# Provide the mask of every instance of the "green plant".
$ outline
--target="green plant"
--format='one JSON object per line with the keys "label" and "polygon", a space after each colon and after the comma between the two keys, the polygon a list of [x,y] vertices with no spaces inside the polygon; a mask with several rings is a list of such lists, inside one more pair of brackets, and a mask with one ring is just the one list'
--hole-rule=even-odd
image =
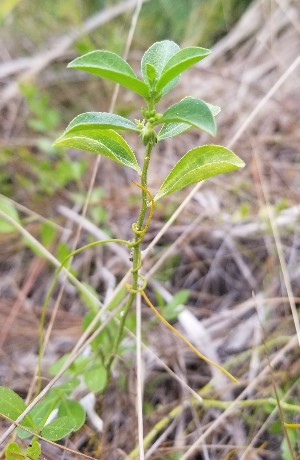
{"label": "green plant", "polygon": [[[131,224],[134,236],[132,241],[116,241],[127,246],[132,252],[132,284],[127,286],[129,296],[120,322],[120,326],[110,355],[105,362],[105,368],[109,371],[116,355],[122,336],[126,318],[137,293],[141,293],[147,301],[144,291],[146,282],[140,272],[141,264],[141,245],[151,220],[154,206],[154,202],[189,185],[219,174],[231,171],[244,166],[244,162],[231,151],[222,146],[206,145],[194,148],[186,153],[173,168],[162,184],[154,199],[148,189],[147,180],[148,169],[153,149],[158,142],[177,135],[193,127],[203,130],[213,136],[216,132],[215,117],[220,109],[201,100],[187,97],[170,107],[163,113],[157,113],[156,106],[161,98],[177,84],[181,73],[210,54],[208,49],[197,47],[181,48],[174,42],[165,40],[154,44],[145,52],[141,62],[142,80],[138,78],[129,64],[116,54],[108,51],[92,51],[72,61],[68,67],[85,71],[118,83],[142,96],[146,104],[141,110],[142,120],[132,121],[121,116],[109,113],[88,112],[77,116],[69,125],[61,137],[55,142],[55,146],[71,147],[94,152],[105,156],[136,171],[140,177],[140,184],[134,182],[141,190],[141,207],[136,223]],[[145,153],[143,163],[139,165],[134,153],[119,132],[130,131],[138,133],[145,147]],[[150,213],[145,225],[146,214],[150,206]],[[162,125],[158,133],[156,128]]]}
{"label": "green plant", "polygon": [[[154,197],[148,189],[148,170],[153,151],[157,143],[180,134],[193,127],[200,129],[211,135],[215,135],[216,131],[215,117],[220,109],[201,100],[187,97],[176,103],[162,113],[158,113],[156,107],[161,98],[177,84],[181,73],[210,54],[208,49],[197,47],[181,48],[174,42],[165,40],[153,44],[145,53],[141,62],[142,79],[138,78],[129,64],[116,54],[108,51],[92,51],[76,59],[69,64],[69,68],[82,70],[113,81],[133,91],[144,99],[145,105],[141,110],[142,119],[133,121],[112,113],[90,112],[78,115],[68,126],[64,133],[55,143],[55,147],[71,147],[93,152],[104,156],[134,170],[139,177],[140,182],[133,182],[141,190],[141,204],[137,220],[132,226],[133,236],[132,240],[110,239],[92,243],[75,251],[66,257],[57,273],[53,284],[45,303],[50,296],[59,272],[69,262],[70,258],[89,247],[113,241],[126,246],[131,253],[132,265],[131,269],[132,277],[131,283],[126,285],[125,297],[126,303],[119,318],[119,328],[113,341],[108,329],[94,339],[94,358],[88,360],[79,358],[68,371],[71,378],[68,389],[63,385],[52,390],[43,401],[39,403],[21,423],[23,427],[30,428],[31,432],[39,432],[47,439],[58,440],[80,427],[83,422],[83,417],[77,403],[67,397],[77,383],[77,375],[84,374],[87,386],[94,391],[103,391],[122,339],[126,320],[136,297],[139,293],[161,321],[184,341],[199,357],[214,365],[235,381],[229,372],[205,357],[163,318],[152,304],[145,292],[146,280],[141,273],[142,260],[141,247],[152,218],[155,202],[187,186],[204,180],[219,174],[235,170],[244,166],[244,162],[229,149],[216,145],[204,145],[191,149],[180,159],[167,176]],[[135,154],[119,132],[130,131],[138,135],[145,147],[145,154],[141,166],[137,160]],[[12,412],[5,406],[0,404],[0,411],[5,415],[15,420],[22,412],[25,404],[17,395],[12,397],[12,405],[16,410]],[[58,418],[45,427],[47,420],[53,409],[58,409]],[[101,376],[101,384],[93,381],[93,366],[97,367]],[[167,317],[172,318],[171,312],[167,311]],[[86,318],[86,324],[90,322],[92,318]],[[2,389],[4,393],[12,390]],[[96,313],[91,309],[92,316]]]}

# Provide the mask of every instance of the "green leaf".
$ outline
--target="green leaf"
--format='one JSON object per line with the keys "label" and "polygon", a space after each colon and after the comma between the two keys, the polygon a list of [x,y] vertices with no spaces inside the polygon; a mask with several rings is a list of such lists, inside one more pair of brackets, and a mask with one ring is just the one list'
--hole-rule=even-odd
{"label": "green leaf", "polygon": [[156,70],[153,65],[152,65],[148,63],[146,65],[147,78],[150,84],[151,84],[155,81],[156,77]]}
{"label": "green leaf", "polygon": [[37,441],[33,441],[31,445],[30,445],[25,449],[25,453],[29,458],[34,460],[38,460],[41,454],[41,446],[39,442]]}
{"label": "green leaf", "polygon": [[19,438],[23,440],[25,439],[32,438],[32,434],[27,431],[24,429],[18,427],[16,430],[17,433]]}
{"label": "green leaf", "polygon": [[186,289],[185,289],[178,291],[172,298],[170,302],[168,302],[167,307],[170,308],[174,308],[180,305],[184,305],[187,301],[190,295],[190,291]]}
{"label": "green leaf", "polygon": [[40,228],[41,241],[43,245],[43,246],[48,247],[54,242],[55,237],[57,233],[57,229],[56,228],[51,222],[46,221],[41,223]]}
{"label": "green leaf", "polygon": [[189,290],[181,290],[175,294],[169,303],[163,307],[162,311],[164,316],[167,320],[168,321],[174,321],[182,311],[183,311],[185,302],[188,300],[190,294]]}
{"label": "green leaf", "polygon": [[66,129],[63,135],[64,136],[68,133],[72,132],[88,130],[95,129],[106,129],[123,130],[139,132],[139,130],[135,124],[129,120],[121,116],[105,112],[87,112],[79,115],[72,120]]}
{"label": "green leaf", "polygon": [[[0,196],[0,210],[19,223],[19,216],[14,204],[4,196]],[[15,231],[15,227],[8,222],[4,219],[0,218],[0,233],[8,233],[14,231]]]}
{"label": "green leaf", "polygon": [[168,195],[187,186],[204,180],[211,177],[240,168],[245,166],[244,162],[230,150],[224,147],[215,145],[206,145],[194,148],[189,151],[181,158],[168,175],[155,197],[156,201],[164,196]]}
{"label": "green leaf", "polygon": [[176,136],[192,128],[192,125],[190,124],[174,122],[175,123],[167,123],[163,126],[159,132],[157,137],[158,141],[159,141]]}
{"label": "green leaf", "polygon": [[58,261],[62,263],[67,257],[71,252],[71,248],[70,247],[67,243],[63,242],[59,242],[55,251],[55,255]]}
{"label": "green leaf", "polygon": [[75,424],[74,419],[68,416],[64,416],[54,420],[43,428],[41,435],[45,438],[52,441],[57,441],[62,439],[71,433],[75,428]]}
{"label": "green leaf", "polygon": [[205,103],[209,108],[211,112],[214,117],[216,116],[220,113],[221,109],[220,107],[206,102]]}
{"label": "green leaf", "polygon": [[[80,385],[80,379],[76,377],[73,377],[73,378],[65,382],[60,385],[54,387],[52,390],[56,395],[60,396],[60,398],[70,394]],[[87,358],[83,357],[78,357],[73,364],[70,365],[70,370],[72,371],[74,365],[74,373],[76,373],[77,367],[75,367],[75,366],[77,362],[80,358],[85,359]],[[67,372],[63,373],[66,375]]]}
{"label": "green leaf", "polygon": [[[52,376],[56,375],[61,369],[62,367],[69,358],[70,354],[71,353],[67,353],[58,359],[52,364],[51,365],[48,370],[49,374]],[[65,372],[65,376],[73,372],[69,369],[68,369]]]}
{"label": "green leaf", "polygon": [[[160,79],[162,73],[165,66],[172,56],[176,54],[180,49],[180,48],[175,42],[167,40],[154,43],[144,54],[141,63],[141,70],[144,81],[150,86],[152,85],[152,81],[153,71],[149,74],[149,66],[156,70],[156,79]],[[173,87],[177,82],[179,78],[176,78],[170,82],[164,92],[165,93]]]}
{"label": "green leaf", "polygon": [[156,87],[157,91],[162,91],[165,86],[172,80],[180,75],[184,71],[207,56],[212,52],[207,49],[199,47],[190,47],[180,50],[170,58],[164,67],[162,71]]}
{"label": "green leaf", "polygon": [[163,116],[158,120],[156,124],[167,123],[182,123],[189,124],[200,129],[205,131],[209,134],[214,135],[216,134],[216,127],[214,117],[209,106],[203,101],[198,99],[197,99],[187,97],[172,106],[164,112]]}
{"label": "green leaf", "polygon": [[35,424],[40,428],[42,428],[46,422],[49,416],[54,409],[57,409],[60,402],[60,398],[55,392],[51,391],[39,402],[38,402],[30,412]]}
{"label": "green leaf", "polygon": [[84,379],[87,386],[91,391],[96,392],[100,392],[105,388],[107,381],[107,371],[105,367],[100,363],[96,363],[88,370],[84,372]]}
{"label": "green leaf", "polygon": [[75,148],[92,152],[103,155],[117,162],[134,169],[140,174],[140,170],[135,155],[126,142],[119,134],[114,131],[109,129],[101,130],[90,129],[90,130],[77,131],[63,134],[55,143],[56,146],[61,146]]}
{"label": "green leaf", "polygon": [[60,396],[56,391],[52,391],[49,398],[45,401],[41,401],[33,410],[33,417],[38,424],[43,424],[53,410],[58,407],[58,411],[57,418],[51,422],[42,429],[42,436],[48,439],[55,441],[61,439],[69,434],[70,432],[78,430],[84,423],[85,419],[85,412],[82,406],[78,402]]}
{"label": "green leaf", "polygon": [[[167,123],[163,126],[158,134],[158,141],[176,136],[186,131],[191,128],[193,128],[191,124],[175,122],[176,123]],[[205,102],[205,103],[210,110],[213,116],[216,116],[221,111],[220,107]],[[184,99],[191,99],[193,98],[187,97]]]}
{"label": "green leaf", "polygon": [[73,419],[74,425],[73,431],[74,430],[75,431],[80,429],[84,423],[85,422],[86,414],[84,409],[79,402],[69,399],[64,399],[61,403],[58,413],[58,418],[66,416],[72,419]]}
{"label": "green leaf", "polygon": [[121,57],[115,53],[109,51],[97,50],[88,53],[76,59],[69,63],[68,68],[72,68],[82,70],[113,81],[120,84],[125,87],[128,88],[146,98],[148,94],[148,87],[145,83],[138,79],[135,73],[128,63]]}
{"label": "green leaf", "polygon": [[21,460],[25,457],[19,445],[15,442],[12,442],[8,444],[5,450],[5,455],[7,460]]}
{"label": "green leaf", "polygon": [[[91,343],[91,347],[96,354],[100,350],[103,352],[104,356],[108,355],[111,351],[113,344],[114,331],[114,327],[113,323],[109,323],[94,339]],[[88,312],[83,319],[83,330],[86,330],[89,325],[95,317],[95,312]],[[100,321],[95,325],[95,329],[100,325]]]}
{"label": "green leaf", "polygon": [[[15,420],[23,413],[26,408],[26,405],[22,398],[19,395],[9,388],[4,387],[0,386],[0,413],[8,417],[13,420]],[[27,414],[24,419],[20,423],[20,425],[31,429],[31,430],[35,430],[36,427],[31,416]]]}

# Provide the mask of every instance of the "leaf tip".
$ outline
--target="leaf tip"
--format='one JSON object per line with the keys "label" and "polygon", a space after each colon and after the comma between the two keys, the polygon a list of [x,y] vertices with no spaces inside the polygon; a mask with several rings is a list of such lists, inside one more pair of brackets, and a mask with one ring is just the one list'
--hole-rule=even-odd
{"label": "leaf tip", "polygon": [[234,154],[236,158],[235,159],[235,164],[237,168],[243,168],[247,165],[246,164],[238,155]]}

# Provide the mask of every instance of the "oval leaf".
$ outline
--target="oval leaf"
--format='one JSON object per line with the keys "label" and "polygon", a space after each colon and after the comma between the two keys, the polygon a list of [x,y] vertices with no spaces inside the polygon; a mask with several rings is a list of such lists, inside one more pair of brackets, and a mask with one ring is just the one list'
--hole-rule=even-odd
{"label": "oval leaf", "polygon": [[139,130],[135,124],[129,120],[121,116],[109,113],[103,112],[86,112],[88,113],[83,113],[74,118],[69,124],[65,130],[64,135],[71,132],[81,131],[93,129],[106,129],[123,130],[139,132]]}
{"label": "oval leaf", "polygon": [[66,416],[73,419],[74,425],[73,431],[74,430],[75,431],[80,429],[84,423],[85,422],[86,414],[84,409],[79,402],[69,399],[64,399],[61,404],[59,408],[58,415],[58,417],[61,417]]}
{"label": "oval leaf", "polygon": [[52,441],[57,441],[65,437],[70,434],[74,430],[75,424],[74,419],[67,416],[63,416],[54,420],[43,428],[41,435],[45,438]]}
{"label": "oval leaf", "polygon": [[125,87],[128,88],[144,97],[148,96],[148,87],[145,83],[138,79],[132,68],[130,66],[122,57],[113,52],[101,50],[96,50],[77,58],[68,64],[68,68],[72,68],[82,70],[113,81],[120,84]]}
{"label": "oval leaf", "polygon": [[40,458],[41,452],[41,446],[39,442],[37,441],[33,441],[31,445],[30,445],[26,448],[25,453],[29,458],[33,460],[37,460]]}
{"label": "oval leaf", "polygon": [[[23,413],[26,408],[26,405],[22,398],[19,395],[9,388],[0,386],[0,413],[8,417],[13,420],[15,420]],[[34,430],[36,427],[31,416],[27,415],[20,423],[20,425]]]}
{"label": "oval leaf", "polygon": [[95,365],[94,364],[92,368],[84,372],[84,379],[87,386],[91,391],[96,392],[101,392],[105,387],[107,383],[107,371],[105,367],[101,364],[99,363]]}
{"label": "oval leaf", "polygon": [[140,174],[140,170],[135,155],[126,142],[119,134],[114,131],[109,129],[103,130],[98,130],[93,129],[89,130],[77,131],[63,134],[55,143],[55,146],[61,146],[79,149],[89,151],[103,155],[117,162],[134,169]]}
{"label": "oval leaf", "polygon": [[[176,123],[167,123],[163,126],[158,134],[158,141],[176,136],[186,131],[191,128],[193,128],[191,124],[182,123],[178,123],[174,122]],[[221,111],[220,107],[205,102],[205,103],[211,112],[213,116],[216,116]],[[184,99],[193,99],[189,97],[188,97]]]}
{"label": "oval leaf", "polygon": [[155,81],[156,77],[156,70],[153,65],[152,65],[148,63],[146,65],[147,78],[150,84],[151,84]]}
{"label": "oval leaf", "polygon": [[45,421],[46,421],[53,410],[57,409],[59,402],[59,398],[57,394],[52,390],[40,401],[38,402],[30,412],[30,414],[32,417],[36,426],[40,427],[44,425]]}
{"label": "oval leaf", "polygon": [[211,135],[216,135],[216,127],[214,117],[208,105],[204,101],[188,97],[180,101],[180,102],[173,105],[168,109],[164,113],[157,123],[157,124],[166,123],[175,123],[173,122],[189,124],[202,130],[206,132]]}
{"label": "oval leaf", "polygon": [[15,442],[12,442],[8,444],[5,450],[5,454],[6,460],[24,460],[24,455],[19,445]]}
{"label": "oval leaf", "polygon": [[161,76],[158,81],[156,87],[157,91],[161,91],[169,82],[180,75],[184,71],[207,56],[212,52],[207,49],[199,47],[190,47],[180,50],[169,59],[162,71]]}
{"label": "oval leaf", "polygon": [[[152,78],[154,74],[153,70],[155,70],[156,76],[156,80],[159,80],[165,66],[172,56],[176,54],[180,49],[180,48],[175,42],[166,40],[154,43],[144,54],[141,63],[141,70],[144,81],[147,82],[150,87],[153,83]],[[175,78],[169,83],[167,88],[165,88],[164,93],[170,90],[177,82],[179,78]],[[152,71],[149,76],[149,67],[151,65]]]}
{"label": "oval leaf", "polygon": [[245,164],[240,158],[227,148],[215,145],[206,145],[189,150],[182,158],[181,158],[168,175],[155,197],[156,201],[164,196],[168,195],[187,186],[204,180],[211,177],[240,168],[245,166]]}
{"label": "oval leaf", "polygon": [[158,141],[159,141],[176,136],[192,128],[192,124],[180,123],[175,122],[173,123],[166,123],[161,129],[158,134]]}

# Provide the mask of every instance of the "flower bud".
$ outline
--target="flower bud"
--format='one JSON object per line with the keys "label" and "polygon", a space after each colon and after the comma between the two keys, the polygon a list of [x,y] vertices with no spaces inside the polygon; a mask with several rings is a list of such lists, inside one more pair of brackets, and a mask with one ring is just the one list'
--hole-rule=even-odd
{"label": "flower bud", "polygon": [[150,142],[153,146],[156,142],[157,144],[157,135],[153,128],[151,124],[147,123],[147,125],[142,129],[140,134],[141,136],[142,142],[143,140],[144,145],[148,145]]}

